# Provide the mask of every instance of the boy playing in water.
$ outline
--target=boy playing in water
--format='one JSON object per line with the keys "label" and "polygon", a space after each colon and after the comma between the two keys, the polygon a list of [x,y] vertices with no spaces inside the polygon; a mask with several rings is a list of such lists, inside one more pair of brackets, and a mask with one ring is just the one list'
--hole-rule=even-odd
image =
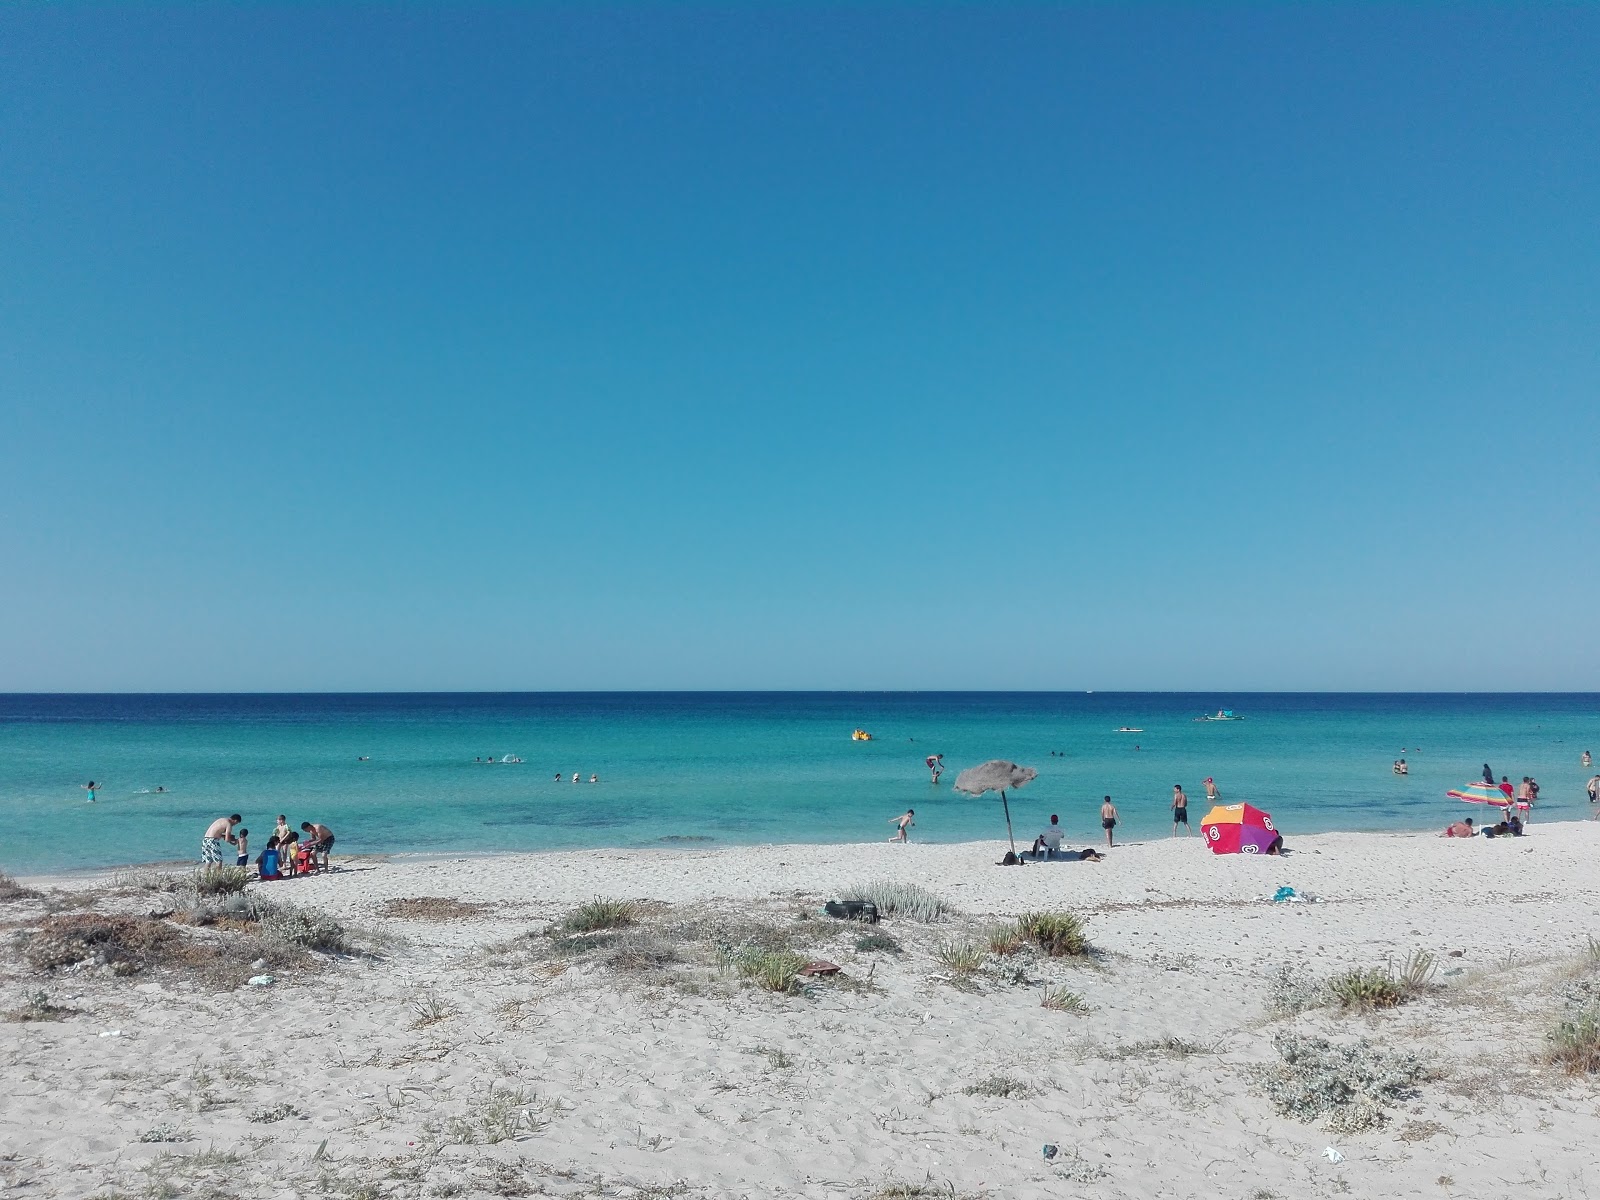
{"label": "boy playing in water", "polygon": [[891,836],[890,841],[908,842],[908,829],[914,824],[914,809],[908,809],[906,813],[896,818],[891,819],[889,823],[898,825],[897,833]]}

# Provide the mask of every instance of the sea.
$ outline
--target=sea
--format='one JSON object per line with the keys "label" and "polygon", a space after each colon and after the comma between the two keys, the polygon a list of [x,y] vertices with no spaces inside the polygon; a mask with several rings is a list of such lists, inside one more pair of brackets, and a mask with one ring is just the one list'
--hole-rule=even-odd
{"label": "sea", "polygon": [[[1071,843],[1100,843],[1099,804],[1109,794],[1121,813],[1120,840],[1168,837],[1172,784],[1184,785],[1195,827],[1207,809],[1201,781],[1213,776],[1225,802],[1246,801],[1270,812],[1290,843],[1302,832],[1431,830],[1482,810],[1446,798],[1447,789],[1479,779],[1484,762],[1514,782],[1529,774],[1542,785],[1534,822],[1589,818],[1583,750],[1600,751],[1600,694],[974,693],[649,693],[0,695],[0,870],[27,875],[197,858],[203,829],[217,816],[240,812],[258,851],[281,813],[332,827],[340,853],[421,855],[640,848],[712,848],[767,843],[847,843],[887,839],[897,814],[915,809],[914,841],[954,842],[1007,836],[999,797],[968,798],[951,788],[959,769],[999,757],[1037,769],[1037,779],[1007,796],[1018,843],[1028,842],[1057,813]],[[923,760],[941,753],[949,770],[935,785]],[[1226,709],[1241,720],[1198,721]],[[1396,776],[1393,761],[1405,757],[1411,772]]]}

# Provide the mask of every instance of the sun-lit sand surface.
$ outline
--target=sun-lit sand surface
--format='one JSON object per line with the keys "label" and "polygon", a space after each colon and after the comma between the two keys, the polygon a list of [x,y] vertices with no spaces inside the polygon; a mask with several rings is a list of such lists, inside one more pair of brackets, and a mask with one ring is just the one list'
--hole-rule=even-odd
{"label": "sun-lit sand surface", "polygon": [[[1582,1197],[1600,1195],[1597,1076],[1570,1076],[1546,1062],[1546,1035],[1567,1006],[1600,999],[1600,966],[1586,946],[1600,930],[1600,824],[1535,825],[1526,839],[1458,842],[1422,835],[1333,834],[1293,839],[1286,858],[1212,857],[1198,838],[1118,847],[1105,862],[996,867],[1004,843],[760,847],[348,862],[332,875],[250,887],[250,893],[330,912],[369,953],[276,968],[272,986],[217,989],[218,971],[154,964],[125,977],[95,966],[32,966],[25,939],[53,911],[69,916],[98,887],[97,909],[142,915],[173,909],[171,893],[106,886],[109,876],[20,881],[45,895],[0,902],[8,932],[0,1004],[18,1014],[42,990],[64,1019],[0,1023],[0,1182],[6,1196],[421,1197],[427,1196],[808,1197]],[[1415,1093],[1386,1100],[1378,1127],[1350,1132],[1277,1114],[1256,1073],[1281,1060],[1274,1036],[1302,1033],[1423,1058]],[[1351,968],[1396,966],[1415,949],[1438,956],[1430,986],[1415,1001],[1377,1013],[1274,1010],[1282,966],[1307,985]],[[990,953],[966,976],[939,955],[964,941],[988,951],[987,930],[1002,918],[1041,908],[1078,912],[1095,951],[1088,959]],[[894,916],[876,927],[903,950],[857,948],[865,929],[819,915],[820,903],[870,879],[916,883],[948,899],[960,913],[928,925]],[[783,945],[844,969],[794,995],[763,991],[728,964],[744,947]],[[561,941],[545,928],[594,896],[642,900],[632,929]],[[180,935],[249,955],[250,928],[182,927]],[[1042,1006],[1052,988],[1076,994],[1081,1012]],[[1272,902],[1281,884],[1317,902]]]}

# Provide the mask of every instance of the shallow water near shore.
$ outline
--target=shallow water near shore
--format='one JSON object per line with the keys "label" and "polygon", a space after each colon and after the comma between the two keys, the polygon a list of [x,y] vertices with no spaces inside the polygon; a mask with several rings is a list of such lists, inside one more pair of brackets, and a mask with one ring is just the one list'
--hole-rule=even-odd
{"label": "shallow water near shore", "polygon": [[[1059,813],[1072,842],[1099,842],[1099,797],[1111,793],[1121,812],[1120,838],[1167,836],[1172,783],[1185,785],[1195,826],[1206,809],[1201,780],[1214,775],[1225,800],[1247,800],[1269,810],[1286,833],[1419,829],[1480,811],[1445,798],[1445,790],[1477,778],[1484,761],[1514,780],[1531,773],[1543,787],[1536,821],[1588,817],[1582,750],[1600,750],[1600,697],[1593,694],[758,693],[0,696],[0,867],[16,874],[196,856],[204,825],[222,813],[241,811],[258,850],[280,812],[333,826],[340,850],[354,853],[555,850],[617,846],[685,849],[770,842],[852,842],[886,838],[895,813],[916,808],[915,839],[947,842],[1004,836],[999,801],[961,797],[950,786],[958,769],[997,756],[1034,766],[1040,778],[1009,798],[1019,841]],[[950,770],[935,788],[922,762],[942,752]],[[1245,719],[1221,724],[1194,718],[1229,707]],[[1412,772],[1397,778],[1390,764],[1404,753]],[[92,778],[102,784],[91,806],[81,785]],[[857,726],[874,733],[868,743],[850,740]],[[521,764],[474,761],[510,755]]]}

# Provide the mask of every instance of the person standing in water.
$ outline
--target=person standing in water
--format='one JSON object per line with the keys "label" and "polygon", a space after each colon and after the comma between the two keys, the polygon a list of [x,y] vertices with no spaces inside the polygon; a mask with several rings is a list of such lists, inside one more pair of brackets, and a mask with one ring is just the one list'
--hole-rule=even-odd
{"label": "person standing in water", "polygon": [[1108,848],[1113,846],[1114,829],[1117,823],[1118,814],[1110,796],[1106,795],[1100,810],[1100,814]]}
{"label": "person standing in water", "polygon": [[931,783],[937,784],[944,769],[942,753],[925,757],[925,765],[930,769]]}
{"label": "person standing in water", "polygon": [[83,786],[87,792],[87,803],[96,803],[96,791],[99,785],[95,781],[91,780]]}
{"label": "person standing in water", "polygon": [[889,841],[908,842],[908,829],[914,825],[914,809],[909,809],[899,817],[890,819],[890,823],[898,826],[896,834],[892,835]]}
{"label": "person standing in water", "polygon": [[1220,798],[1220,794],[1216,786],[1212,777],[1207,777],[1203,782],[1206,794],[1207,801],[1213,805],[1217,803]]}

